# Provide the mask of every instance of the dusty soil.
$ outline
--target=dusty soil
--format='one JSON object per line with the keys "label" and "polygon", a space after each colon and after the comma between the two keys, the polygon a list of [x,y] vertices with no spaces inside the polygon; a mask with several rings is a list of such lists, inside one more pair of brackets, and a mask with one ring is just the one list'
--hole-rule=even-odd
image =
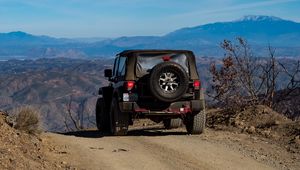
{"label": "dusty soil", "polygon": [[46,148],[43,143],[41,138],[38,136],[32,135],[16,130],[8,125],[5,120],[6,116],[4,113],[0,112],[0,169],[12,169],[10,170],[19,169],[56,169],[56,162],[48,159],[45,154]]}
{"label": "dusty soil", "polygon": [[209,110],[207,114],[207,126],[215,130],[227,131],[245,133],[250,134],[254,137],[263,139],[266,138],[281,146],[285,148],[290,152],[300,154],[300,120],[296,121],[293,121],[266,106],[258,105],[259,106],[250,107],[241,112],[236,113],[232,113],[225,110]]}
{"label": "dusty soil", "polygon": [[142,120],[136,121],[134,126],[130,128],[128,136],[121,137],[103,136],[95,130],[89,130],[64,134],[45,133],[40,136],[29,135],[16,130],[7,125],[3,120],[4,115],[0,114],[0,169],[109,169],[211,169],[299,169],[300,165],[300,155],[299,122],[291,121],[264,107],[247,110],[234,116],[225,114],[217,110],[210,111],[207,116],[208,127],[203,135],[187,135],[184,128],[165,130],[161,124],[158,125],[147,120]]}
{"label": "dusty soil", "polygon": [[210,129],[206,130],[205,134],[192,136],[186,134],[185,129],[182,128],[170,130],[164,130],[160,125],[149,127],[135,127],[130,131],[128,136],[122,137],[101,136],[98,132],[93,130],[71,133],[67,135],[48,133],[44,135],[44,139],[49,143],[56,146],[48,156],[61,161],[71,169],[75,167],[79,169],[181,169],[275,169],[298,169],[300,166],[300,155],[297,153],[291,153],[285,148],[280,146],[266,138],[259,138],[249,134],[226,131],[218,131]]}

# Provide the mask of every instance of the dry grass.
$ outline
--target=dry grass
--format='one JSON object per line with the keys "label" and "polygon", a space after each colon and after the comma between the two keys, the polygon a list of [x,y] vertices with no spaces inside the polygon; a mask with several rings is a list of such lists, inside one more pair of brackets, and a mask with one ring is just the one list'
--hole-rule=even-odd
{"label": "dry grass", "polygon": [[41,133],[40,120],[40,116],[39,118],[40,113],[38,109],[31,107],[23,107],[19,109],[18,108],[15,112],[14,110],[15,119],[14,128],[31,134],[36,134]]}

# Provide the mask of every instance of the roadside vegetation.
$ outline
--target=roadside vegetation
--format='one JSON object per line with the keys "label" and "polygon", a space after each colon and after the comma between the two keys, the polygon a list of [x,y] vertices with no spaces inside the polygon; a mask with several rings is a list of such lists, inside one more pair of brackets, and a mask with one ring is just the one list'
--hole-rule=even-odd
{"label": "roadside vegetation", "polygon": [[220,65],[212,63],[210,67],[211,79],[209,97],[212,97],[216,105],[231,111],[234,112],[239,112],[250,106],[263,105],[267,106],[286,115],[290,118],[295,119],[297,115],[299,116],[300,111],[299,107],[300,103],[300,61],[298,61],[288,65],[280,61],[276,57],[276,49],[269,46],[268,49],[268,57],[256,57],[244,38],[237,38],[235,42],[224,40],[221,45],[225,52],[225,55]]}
{"label": "roadside vegetation", "polygon": [[211,85],[208,95],[213,101],[207,114],[207,127],[217,130],[226,130],[254,135],[269,139],[274,143],[283,147],[291,154],[296,155],[300,153],[300,88],[300,61],[287,64],[283,60],[279,60],[276,56],[276,49],[268,46],[268,57],[258,57],[252,52],[250,47],[245,40],[241,38],[237,38],[235,42],[224,40],[221,46],[225,50],[225,55],[220,64],[212,63],[210,67],[211,79],[210,85]]}
{"label": "roadside vegetation", "polygon": [[23,107],[13,110],[11,114],[8,116],[6,118],[7,123],[11,126],[18,130],[23,131],[30,134],[40,134],[42,131],[40,117],[41,114],[38,109],[28,106],[24,107]]}

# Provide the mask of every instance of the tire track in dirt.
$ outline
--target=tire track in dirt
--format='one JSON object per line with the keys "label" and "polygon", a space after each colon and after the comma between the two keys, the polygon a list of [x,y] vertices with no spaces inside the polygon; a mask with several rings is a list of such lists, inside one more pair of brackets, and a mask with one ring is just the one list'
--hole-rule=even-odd
{"label": "tire track in dirt", "polygon": [[174,149],[174,148],[163,145],[156,142],[151,139],[145,138],[141,138],[141,139],[136,141],[139,143],[140,147],[142,147],[153,157],[154,157],[162,163],[168,165],[168,169],[183,169],[181,168],[188,169],[211,169],[209,165],[207,163],[200,161],[192,156]]}
{"label": "tire track in dirt", "polygon": [[188,169],[273,169],[272,167],[258,162],[252,158],[248,157],[221,144],[213,143],[208,140],[204,140],[199,136],[194,136],[184,135],[180,132],[176,135],[166,135],[163,133],[157,133],[155,132],[148,136],[137,136],[137,135],[121,137],[100,137],[94,136],[88,137],[68,136],[56,134],[48,134],[46,135],[50,142],[65,149],[68,154],[62,156],[58,159],[63,159],[72,165],[81,169],[173,169],[177,170]]}

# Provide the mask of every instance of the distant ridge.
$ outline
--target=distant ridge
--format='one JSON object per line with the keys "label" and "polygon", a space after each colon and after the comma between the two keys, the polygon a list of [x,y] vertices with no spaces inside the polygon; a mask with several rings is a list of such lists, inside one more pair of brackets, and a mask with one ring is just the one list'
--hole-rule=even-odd
{"label": "distant ridge", "polygon": [[162,36],[143,36],[121,37],[113,39],[107,38],[81,38],[77,39],[55,38],[47,36],[36,36],[24,32],[18,31],[7,33],[0,33],[0,59],[18,58],[15,56],[21,56],[26,58],[57,57],[87,58],[110,57],[119,52],[125,49],[185,49],[194,51],[197,55],[217,57],[223,55],[223,52],[218,45],[225,39],[233,40],[237,37],[244,37],[255,50],[258,54],[263,55],[266,46],[270,45],[277,48],[277,55],[281,56],[296,57],[300,57],[300,23],[295,22],[279,18],[274,16],[252,15],[247,15],[237,20],[226,22],[219,22],[179,29]]}

